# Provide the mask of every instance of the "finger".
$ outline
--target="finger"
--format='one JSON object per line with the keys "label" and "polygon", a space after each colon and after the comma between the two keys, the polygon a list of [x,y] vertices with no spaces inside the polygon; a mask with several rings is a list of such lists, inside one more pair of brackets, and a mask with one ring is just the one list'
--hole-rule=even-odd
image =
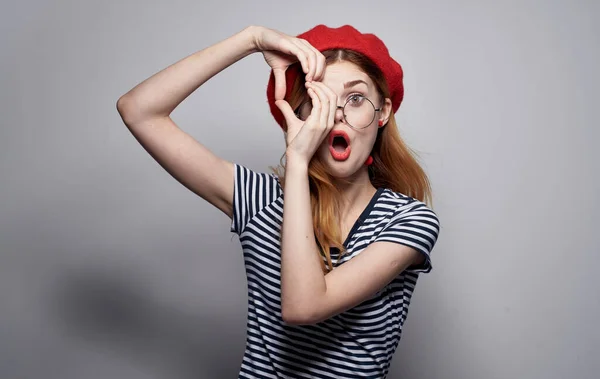
{"label": "finger", "polygon": [[326,65],[326,57],[320,52],[318,52],[317,57],[317,65],[316,69],[317,73],[317,80],[322,80],[324,76]]}
{"label": "finger", "polygon": [[295,39],[293,42],[297,45],[299,49],[303,51],[305,55],[308,62],[308,70],[306,74],[306,81],[309,81],[313,80],[315,71],[316,61],[316,57],[314,53],[307,45],[303,43],[301,39]]}
{"label": "finger", "polygon": [[325,129],[329,128],[328,122],[330,110],[330,103],[329,98],[322,87],[322,83],[316,82],[309,83],[310,88],[315,91],[322,106],[320,113],[319,122],[320,126]]}
{"label": "finger", "polygon": [[283,100],[276,100],[275,104],[283,114],[285,120],[288,127],[297,120],[297,118],[293,110],[287,101]]}
{"label": "finger", "polygon": [[281,51],[287,54],[295,56],[297,58],[301,65],[304,73],[307,74],[309,73],[309,63],[306,51],[300,46],[290,41],[284,41]]}
{"label": "finger", "polygon": [[312,109],[310,114],[307,120],[307,123],[310,119],[310,124],[314,126],[316,124],[317,128],[319,123],[321,110],[321,104],[319,100],[318,96],[312,87],[309,86],[307,92],[311,100],[312,104]]}
{"label": "finger", "polygon": [[297,39],[307,50],[310,66],[310,77],[311,78],[307,77],[307,81],[319,80],[317,78],[318,63],[319,65],[318,59],[318,55],[321,53],[315,48],[307,41],[303,39]]}
{"label": "finger", "polygon": [[322,112],[323,114],[322,123],[327,130],[333,127],[335,116],[335,112],[337,109],[337,95],[328,86],[323,83],[319,82],[313,82],[310,84],[319,90],[320,99],[323,104],[323,108],[327,108],[327,112]]}
{"label": "finger", "polygon": [[337,109],[338,96],[332,89],[325,84],[321,82],[313,82],[313,84],[321,88],[328,98],[329,104],[329,110],[327,124],[328,127],[332,127],[335,121],[335,116]]}
{"label": "finger", "polygon": [[324,72],[324,68],[326,59],[325,58],[323,54],[306,40],[304,39],[300,39],[310,50],[314,52],[316,60],[315,71],[314,77],[313,80],[321,80]]}
{"label": "finger", "polygon": [[285,70],[277,69],[273,69],[275,84],[275,100],[282,100],[285,98],[286,90],[286,81]]}
{"label": "finger", "polygon": [[326,63],[326,59],[324,55],[317,49],[307,41],[303,39],[299,39],[315,53],[316,61],[315,72],[313,80],[321,80],[323,77],[324,72]]}

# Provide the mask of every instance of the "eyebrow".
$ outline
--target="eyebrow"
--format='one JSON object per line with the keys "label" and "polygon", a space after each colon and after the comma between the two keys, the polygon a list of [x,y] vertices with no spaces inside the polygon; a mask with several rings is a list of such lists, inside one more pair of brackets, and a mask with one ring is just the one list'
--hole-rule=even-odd
{"label": "eyebrow", "polygon": [[363,80],[358,79],[360,80],[355,80],[347,82],[344,85],[344,89],[346,89],[354,86],[358,84],[363,83],[368,86],[368,84]]}

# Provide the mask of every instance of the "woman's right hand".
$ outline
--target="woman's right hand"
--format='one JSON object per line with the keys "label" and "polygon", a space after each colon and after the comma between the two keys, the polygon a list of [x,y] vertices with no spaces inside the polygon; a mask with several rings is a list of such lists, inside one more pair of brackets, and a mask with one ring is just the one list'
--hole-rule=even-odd
{"label": "woman's right hand", "polygon": [[253,32],[254,38],[254,44],[257,50],[262,52],[265,60],[273,70],[275,82],[275,100],[280,100],[284,99],[286,91],[286,82],[285,73],[288,67],[294,63],[299,61],[306,76],[306,81],[317,81],[322,79],[325,67],[325,56],[304,39],[293,37],[272,29],[264,27],[255,27]]}

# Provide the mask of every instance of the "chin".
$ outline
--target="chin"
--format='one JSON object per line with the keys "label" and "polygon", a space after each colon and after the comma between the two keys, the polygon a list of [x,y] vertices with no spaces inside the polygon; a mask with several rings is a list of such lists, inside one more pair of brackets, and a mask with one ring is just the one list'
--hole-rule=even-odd
{"label": "chin", "polygon": [[324,163],[328,173],[334,177],[339,179],[348,178],[354,175],[359,172],[362,166],[357,163],[355,157],[350,156],[347,160],[341,161],[335,160],[327,150],[326,156],[321,158]]}

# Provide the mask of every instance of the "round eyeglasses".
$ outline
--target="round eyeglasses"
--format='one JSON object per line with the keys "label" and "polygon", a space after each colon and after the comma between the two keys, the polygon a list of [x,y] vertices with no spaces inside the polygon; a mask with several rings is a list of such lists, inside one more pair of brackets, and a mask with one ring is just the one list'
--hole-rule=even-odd
{"label": "round eyeglasses", "polygon": [[[349,97],[344,106],[337,106],[337,109],[342,109],[344,120],[347,125],[354,129],[363,129],[372,124],[376,117],[376,113],[382,110],[382,108],[376,108],[370,100],[364,96],[358,94],[354,94]],[[305,121],[309,116],[312,110],[312,100],[307,100],[298,107],[295,113],[300,120]]]}

